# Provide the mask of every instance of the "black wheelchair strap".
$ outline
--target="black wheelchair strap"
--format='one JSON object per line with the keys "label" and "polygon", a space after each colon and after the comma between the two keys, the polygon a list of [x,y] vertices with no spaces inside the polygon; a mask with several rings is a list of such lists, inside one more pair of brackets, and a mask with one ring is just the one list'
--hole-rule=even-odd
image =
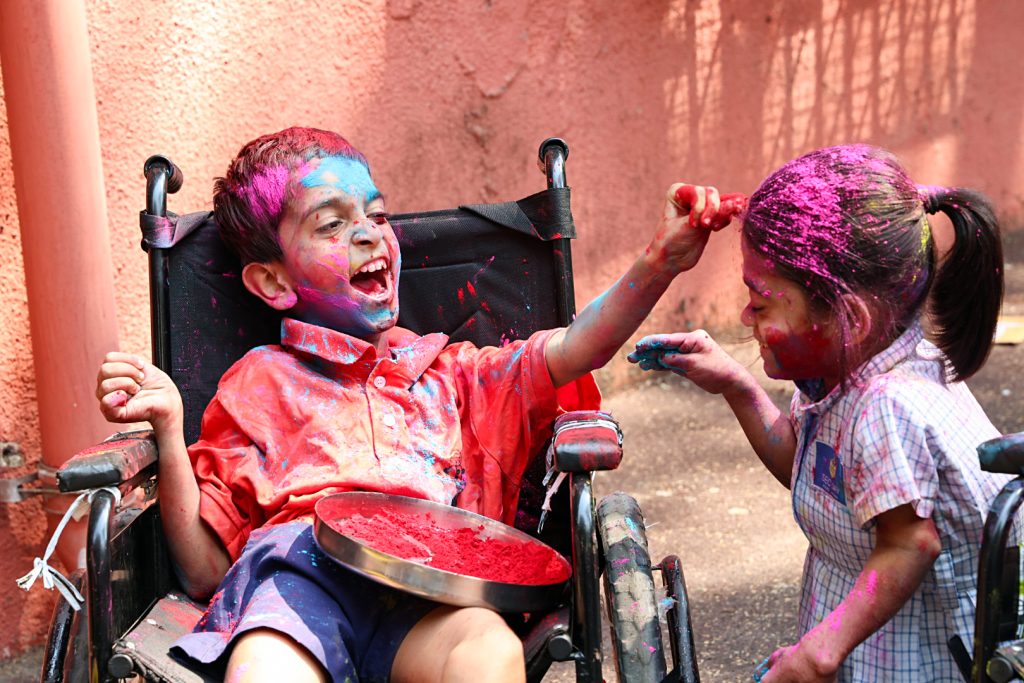
{"label": "black wheelchair strap", "polygon": [[140,224],[143,235],[142,246],[143,250],[147,251],[151,248],[165,249],[172,247],[201,225],[211,218],[213,212],[209,211],[194,212],[180,216],[168,211],[166,218],[149,214],[145,211],[140,211]]}
{"label": "black wheelchair strap", "polygon": [[577,236],[570,208],[570,188],[552,188],[513,202],[490,204],[461,205],[460,208],[469,211],[510,229],[548,241],[564,238],[573,239]]}

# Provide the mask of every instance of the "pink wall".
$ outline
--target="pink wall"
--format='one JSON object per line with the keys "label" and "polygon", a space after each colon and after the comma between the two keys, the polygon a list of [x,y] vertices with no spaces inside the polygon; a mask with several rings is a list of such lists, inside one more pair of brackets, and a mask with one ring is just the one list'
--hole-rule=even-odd
{"label": "pink wall", "polygon": [[[185,172],[185,189],[171,200],[172,211],[208,207],[211,181],[245,140],[295,123],[337,129],[365,152],[393,211],[439,208],[461,202],[511,199],[534,192],[544,183],[534,164],[537,144],[549,134],[564,137],[572,147],[567,169],[581,236],[575,250],[578,302],[582,306],[622,271],[653,229],[665,187],[677,180],[712,183],[728,191],[751,191],[765,173],[796,154],[826,144],[866,140],[897,151],[920,183],[973,185],[991,195],[1010,229],[1024,220],[1024,170],[1021,146],[1024,90],[1019,78],[1024,4],[1013,0],[668,0],[632,3],[385,0],[247,3],[225,0],[156,0],[142,4],[89,0],[87,7],[102,148],[122,349],[149,352],[145,260],[139,246],[137,215],[143,204],[141,164],[150,153],[168,153]],[[0,440],[19,440],[30,458],[38,458],[39,441],[19,236],[5,110],[0,102],[0,381]],[[696,325],[733,325],[740,308],[735,234],[717,235],[704,264],[671,288],[644,331]],[[19,551],[0,558],[0,585],[5,614],[20,615],[21,627],[0,633],[0,658],[40,639],[50,598],[37,591],[27,598],[13,587],[43,540],[37,506],[0,507],[0,527],[13,536]],[[602,377],[610,384],[629,380],[631,373],[620,361]]]}

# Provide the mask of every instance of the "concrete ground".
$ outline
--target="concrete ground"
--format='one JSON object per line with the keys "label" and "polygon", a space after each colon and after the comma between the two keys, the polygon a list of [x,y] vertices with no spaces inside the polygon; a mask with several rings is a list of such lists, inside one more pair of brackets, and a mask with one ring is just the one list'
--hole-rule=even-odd
{"label": "concrete ground", "polygon": [[[652,557],[657,561],[669,553],[682,558],[692,607],[701,678],[708,683],[749,681],[752,669],[779,645],[792,642],[796,635],[795,620],[799,578],[806,543],[791,516],[788,492],[765,471],[751,450],[722,399],[708,396],[673,375],[658,376],[607,397],[606,408],[616,416],[625,434],[626,458],[618,471],[597,475],[596,488],[599,496],[620,489],[636,496],[645,514]],[[986,367],[969,384],[997,427],[1005,433],[1024,430],[1024,346],[996,346]],[[1024,315],[1024,233],[1014,233],[1007,238],[1007,293],[1004,315]],[[38,681],[41,651],[34,650],[16,659],[0,662],[0,681]],[[789,385],[762,378],[779,405],[788,405]],[[751,344],[735,344],[731,349],[758,371],[757,351]],[[554,683],[575,681],[572,665],[559,664],[547,678]],[[609,658],[604,673],[606,680],[614,680],[614,668]]]}

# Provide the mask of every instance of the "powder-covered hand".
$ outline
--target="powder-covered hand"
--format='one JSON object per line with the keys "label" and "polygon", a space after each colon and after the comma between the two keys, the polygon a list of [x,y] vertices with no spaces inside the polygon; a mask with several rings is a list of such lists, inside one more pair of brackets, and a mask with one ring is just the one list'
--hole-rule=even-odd
{"label": "powder-covered hand", "polygon": [[119,423],[149,421],[157,431],[179,429],[182,422],[183,407],[180,395],[172,380],[161,370],[138,355],[118,352],[112,352],[107,354],[97,376],[96,396],[99,400],[101,412],[108,421]]}
{"label": "powder-covered hand", "polygon": [[678,183],[671,186],[667,191],[663,216],[647,253],[654,258],[657,267],[666,267],[674,273],[685,271],[695,266],[702,254],[712,231],[720,230],[729,224],[733,216],[741,212],[746,207],[746,197],[736,194],[721,196],[715,187]]}
{"label": "powder-covered hand", "polygon": [[652,335],[643,338],[637,343],[636,348],[627,358],[630,362],[637,363],[643,370],[668,370],[684,377],[707,392],[714,394],[726,393],[748,374],[747,370],[719,346],[705,330],[698,330],[694,332]]}
{"label": "powder-covered hand", "polygon": [[690,227],[700,227],[716,231],[720,230],[728,225],[734,216],[740,214],[746,207],[748,197],[739,193],[720,195],[716,187],[693,185],[682,183],[674,185],[670,189],[670,201],[678,207],[683,214],[688,214]]}
{"label": "powder-covered hand", "polygon": [[836,679],[836,673],[823,670],[819,661],[809,653],[798,644],[777,649],[769,658],[767,663],[769,668],[759,680],[763,683],[833,683]]}

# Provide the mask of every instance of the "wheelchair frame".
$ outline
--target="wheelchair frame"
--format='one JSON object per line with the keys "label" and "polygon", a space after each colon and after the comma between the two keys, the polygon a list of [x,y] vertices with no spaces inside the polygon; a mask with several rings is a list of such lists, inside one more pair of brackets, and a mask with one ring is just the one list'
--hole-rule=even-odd
{"label": "wheelchair frame", "polygon": [[[1005,683],[1019,679],[1017,669],[1024,664],[1021,654],[1023,642],[1015,631],[1020,619],[1018,601],[1021,589],[1019,549],[1007,549],[1007,543],[1013,523],[1024,500],[1024,432],[995,438],[978,446],[980,465],[985,471],[1015,475],[1002,489],[991,505],[987,516],[979,558],[973,661],[962,643],[949,645],[957,657],[964,679],[972,683]],[[1001,646],[1001,642],[1016,640]]]}
{"label": "wheelchair frame", "polygon": [[[83,666],[74,662],[87,634],[88,681],[105,682],[133,675],[136,667],[131,657],[114,649],[116,641],[135,626],[162,597],[174,588],[173,567],[162,537],[156,497],[156,445],[146,434],[118,434],[103,444],[80,453],[57,473],[58,488],[64,493],[93,489],[87,533],[87,568],[76,580],[85,587],[87,624],[85,629],[67,603],[58,602],[45,651],[41,681],[62,681],[82,676]],[[569,474],[568,496],[574,578],[568,607],[548,615],[524,639],[528,681],[541,681],[553,661],[575,661],[577,682],[600,683],[602,679],[600,582],[603,567],[592,477],[572,449],[554,448],[554,467]],[[167,221],[167,194],[176,192],[182,184],[182,174],[166,156],[151,156],[145,163],[147,206],[141,218],[150,271],[151,331],[154,363],[169,374],[172,366],[168,261],[164,246],[147,241],[147,229]],[[644,655],[662,661],[654,679],[616,658],[621,681],[674,681],[699,682],[693,642],[688,600],[680,560],[668,555],[658,566],[671,606],[667,611],[673,670],[664,675],[665,661],[660,639],[655,652]],[[557,315],[562,325],[567,325],[575,314],[570,238],[558,238],[553,250],[559,304]],[[566,188],[565,165],[568,149],[564,141],[552,137],[541,144],[537,159],[551,189]],[[143,556],[152,567],[164,567],[148,576],[137,570]],[[642,550],[641,571],[651,572],[644,538]],[[109,487],[116,487],[129,506],[120,507]],[[615,640],[616,618],[608,595],[609,614]],[[125,533],[133,523],[147,527],[132,534]],[[632,522],[644,528],[638,507]]]}

